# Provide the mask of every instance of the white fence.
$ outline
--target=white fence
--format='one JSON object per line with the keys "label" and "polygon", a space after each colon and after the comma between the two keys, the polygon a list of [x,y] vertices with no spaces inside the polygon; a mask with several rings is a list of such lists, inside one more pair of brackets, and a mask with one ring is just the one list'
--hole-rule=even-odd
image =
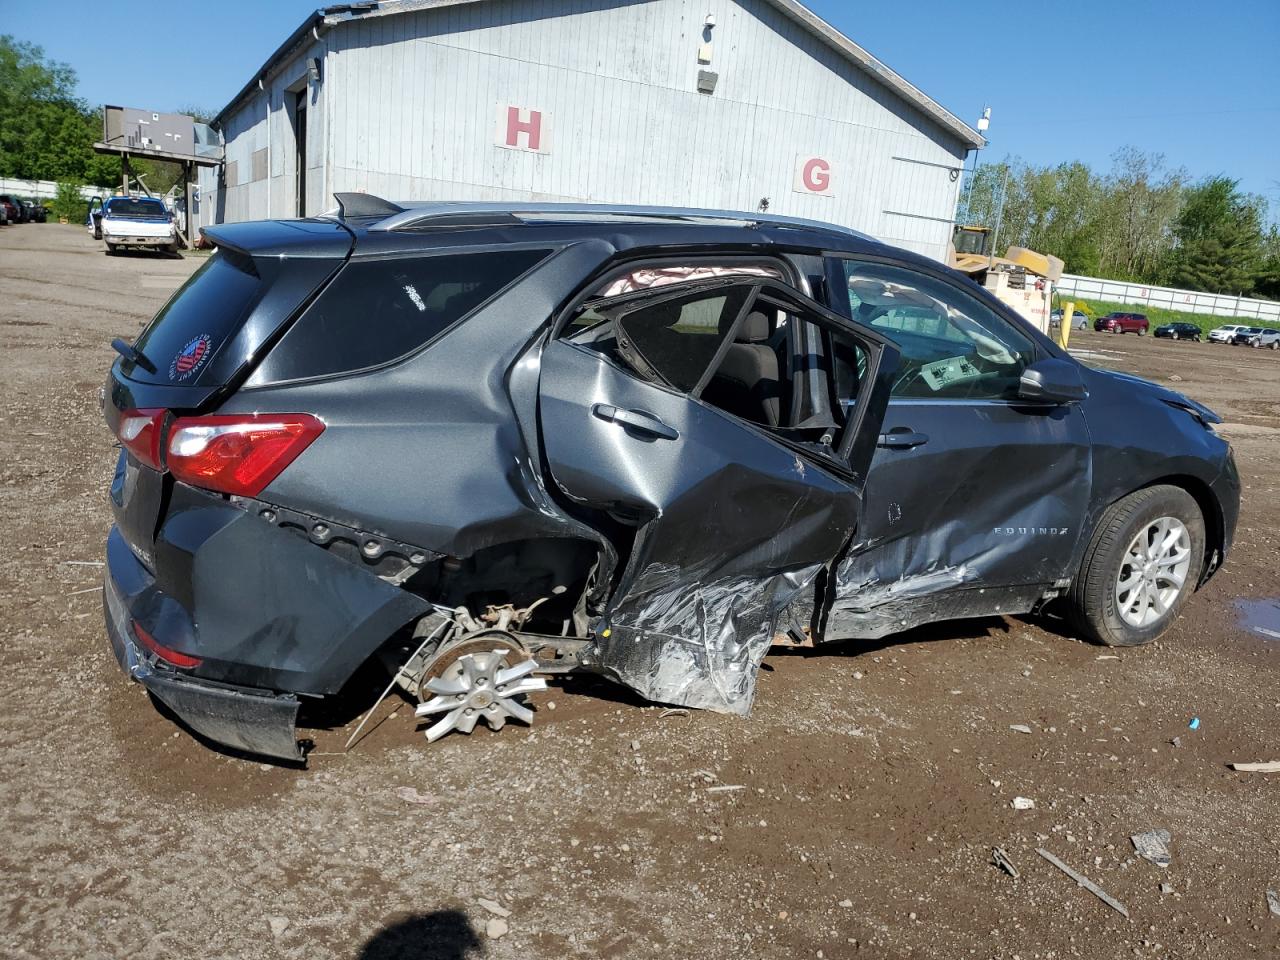
{"label": "white fence", "polygon": [[1064,274],[1055,289],[1062,298],[1071,296],[1130,304],[1140,304],[1184,312],[1274,321],[1280,321],[1280,302],[1206,293]]}
{"label": "white fence", "polygon": [[[52,181],[25,180],[10,178],[0,178],[0,193],[12,194],[24,199],[38,198],[43,199],[49,199],[55,197],[57,193],[57,183]],[[87,201],[96,195],[105,197],[111,194],[111,189],[92,186],[83,186],[80,191],[83,198]]]}

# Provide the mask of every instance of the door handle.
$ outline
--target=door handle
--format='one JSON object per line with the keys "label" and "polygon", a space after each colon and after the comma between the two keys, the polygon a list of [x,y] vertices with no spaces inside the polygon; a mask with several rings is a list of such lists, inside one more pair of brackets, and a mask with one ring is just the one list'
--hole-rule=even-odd
{"label": "door handle", "polygon": [[655,416],[643,411],[620,409],[610,405],[597,403],[592,406],[592,413],[603,420],[621,425],[629,429],[661,439],[676,440],[679,436],[678,431]]}
{"label": "door handle", "polygon": [[928,436],[906,427],[894,427],[889,432],[878,435],[877,446],[896,449],[907,449],[922,445],[928,442]]}

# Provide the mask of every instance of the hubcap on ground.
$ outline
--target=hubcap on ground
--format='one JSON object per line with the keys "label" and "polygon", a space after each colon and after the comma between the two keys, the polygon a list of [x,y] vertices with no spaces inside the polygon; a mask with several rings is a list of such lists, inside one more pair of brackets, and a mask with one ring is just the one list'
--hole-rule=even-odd
{"label": "hubcap on ground", "polygon": [[501,648],[463,654],[447,666],[440,675],[427,680],[423,689],[435,695],[415,708],[417,717],[445,714],[426,731],[427,741],[434,742],[453,730],[470,733],[481,718],[494,730],[502,729],[509,717],[528,723],[533,722],[534,712],[516,699],[530,693],[546,690],[546,679],[531,677],[538,664],[530,658],[509,667],[508,660],[511,650]]}
{"label": "hubcap on ground", "polygon": [[1125,552],[1115,586],[1116,605],[1122,619],[1131,626],[1145,627],[1165,616],[1183,589],[1191,560],[1191,541],[1189,533],[1182,521],[1173,517],[1161,517],[1151,522],[1136,535]]}

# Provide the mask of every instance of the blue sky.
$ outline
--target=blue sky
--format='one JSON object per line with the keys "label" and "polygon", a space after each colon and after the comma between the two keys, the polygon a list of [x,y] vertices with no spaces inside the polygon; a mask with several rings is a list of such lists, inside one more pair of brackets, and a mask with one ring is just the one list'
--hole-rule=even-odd
{"label": "blue sky", "polygon": [[[1280,0],[1082,0],[1050,6],[1032,2],[990,5],[938,0],[809,0],[809,7],[962,118],[973,124],[984,105],[992,106],[991,144],[981,159],[993,162],[1011,153],[1035,164],[1081,159],[1098,169],[1108,169],[1112,153],[1126,144],[1165,154],[1170,165],[1186,167],[1195,178],[1225,172],[1271,201],[1273,219],[1280,217]],[[0,0],[0,30],[42,45],[49,56],[70,63],[80,76],[80,95],[90,101],[164,109],[193,104],[219,110],[279,44],[317,5],[316,0],[179,0],[158,4],[151,0]],[[112,44],[103,42],[114,23],[124,26],[153,55],[122,68]],[[161,13],[172,26],[162,32],[147,27]],[[191,41],[183,42],[184,22],[195,28]],[[1037,21],[1037,10],[1055,11]]]}

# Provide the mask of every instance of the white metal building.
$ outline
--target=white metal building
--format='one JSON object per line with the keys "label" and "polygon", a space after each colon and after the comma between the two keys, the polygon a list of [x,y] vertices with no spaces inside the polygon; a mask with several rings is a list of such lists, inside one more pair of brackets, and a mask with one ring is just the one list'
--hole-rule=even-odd
{"label": "white metal building", "polygon": [[332,208],[335,191],[365,191],[393,200],[484,199],[612,202],[758,210],[837,222],[940,259],[946,255],[966,151],[983,146],[981,135],[794,0],[387,0],[326,8],[291,35],[217,118],[227,146],[225,167],[201,175],[202,223],[315,214]]}

